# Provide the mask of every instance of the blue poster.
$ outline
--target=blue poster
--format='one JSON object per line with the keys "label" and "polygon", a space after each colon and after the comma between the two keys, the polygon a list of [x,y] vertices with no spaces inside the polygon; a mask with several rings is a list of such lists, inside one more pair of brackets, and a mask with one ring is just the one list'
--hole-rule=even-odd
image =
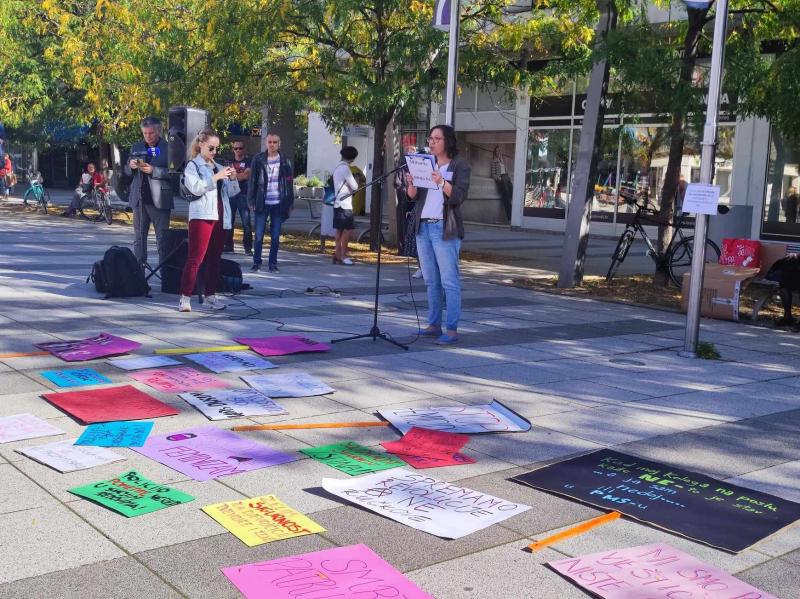
{"label": "blue poster", "polygon": [[136,422],[118,421],[89,425],[74,444],[104,447],[139,447],[143,446],[154,424],[153,422],[134,421]]}
{"label": "blue poster", "polygon": [[113,383],[110,379],[103,375],[92,369],[77,369],[75,370],[41,371],[41,375],[60,387],[73,387]]}

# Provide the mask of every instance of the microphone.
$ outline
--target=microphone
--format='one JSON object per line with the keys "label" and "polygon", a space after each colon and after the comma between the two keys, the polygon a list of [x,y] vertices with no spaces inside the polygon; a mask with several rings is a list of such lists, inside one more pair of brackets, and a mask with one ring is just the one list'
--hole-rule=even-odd
{"label": "microphone", "polygon": [[425,154],[430,154],[430,147],[427,146],[423,148]]}
{"label": "microphone", "polygon": [[140,158],[148,156],[155,157],[159,157],[161,152],[159,146],[149,147],[145,150],[142,151],[132,152],[128,155],[131,157]]}

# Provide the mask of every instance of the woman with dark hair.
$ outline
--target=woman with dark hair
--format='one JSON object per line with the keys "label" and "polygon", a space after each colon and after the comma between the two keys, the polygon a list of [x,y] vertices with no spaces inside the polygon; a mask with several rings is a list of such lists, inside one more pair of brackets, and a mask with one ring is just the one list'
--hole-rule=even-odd
{"label": "woman with dark hair", "polygon": [[[415,224],[417,250],[426,286],[429,309],[427,327],[421,335],[437,337],[436,344],[449,346],[458,340],[457,330],[461,309],[461,290],[458,265],[461,242],[464,236],[464,229],[460,206],[467,198],[469,188],[471,169],[466,161],[457,157],[458,152],[454,128],[447,125],[437,125],[431,129],[427,139],[435,164],[431,178],[437,189],[417,188],[410,173],[406,174],[408,199],[417,201]],[[444,332],[442,326],[443,293],[446,299],[447,313]]]}
{"label": "woman with dark hair", "polygon": [[355,224],[353,210],[353,194],[358,188],[357,182],[351,170],[350,166],[358,155],[358,150],[350,145],[341,149],[340,153],[342,160],[338,163],[333,172],[333,181],[335,193],[333,226],[336,231],[335,238],[335,247],[333,259],[334,264],[352,265],[353,261],[348,256],[348,246]]}

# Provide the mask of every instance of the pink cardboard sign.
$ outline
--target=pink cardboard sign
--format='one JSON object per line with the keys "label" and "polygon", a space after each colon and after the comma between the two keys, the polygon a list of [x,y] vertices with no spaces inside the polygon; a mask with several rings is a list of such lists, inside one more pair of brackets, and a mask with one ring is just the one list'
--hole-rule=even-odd
{"label": "pink cardboard sign", "polygon": [[124,354],[141,347],[140,343],[105,333],[101,333],[87,339],[37,344],[35,346],[48,352],[61,359],[69,362],[90,360],[103,357]]}
{"label": "pink cardboard sign", "polygon": [[256,443],[231,431],[220,429],[214,426],[207,426],[183,430],[167,435],[149,437],[143,446],[130,448],[185,475],[201,481],[281,464],[299,459],[297,455],[288,455],[262,444]]}
{"label": "pink cardboard sign", "polygon": [[396,454],[397,458],[401,459],[416,469],[421,469],[461,465],[472,464],[476,463],[476,460],[462,453],[456,453],[451,455],[433,456],[424,456],[401,454]]}
{"label": "pink cardboard sign", "polygon": [[771,594],[761,591],[721,570],[705,563],[664,543],[652,544],[591,554],[549,562],[547,565],[585,590],[604,599],[640,599],[650,597],[684,599],[778,599]]}
{"label": "pink cardboard sign", "polygon": [[475,460],[458,451],[469,441],[468,435],[413,427],[398,441],[380,443],[385,449],[415,468],[419,469],[476,463]]}
{"label": "pink cardboard sign", "polygon": [[256,338],[235,338],[235,341],[244,345],[248,345],[252,350],[264,356],[274,356],[306,352],[324,352],[330,350],[330,346],[305,337],[294,335],[289,335],[285,336],[280,336]]}
{"label": "pink cardboard sign", "polygon": [[435,599],[409,580],[364,544],[358,544],[267,561],[225,568],[221,570],[247,599],[296,599],[302,595],[348,599],[375,597],[391,597],[409,599]]}
{"label": "pink cardboard sign", "polygon": [[167,369],[150,369],[131,373],[129,376],[159,391],[170,392],[178,392],[197,391],[215,388],[228,388],[231,384],[211,374],[201,372],[191,367],[180,367]]}
{"label": "pink cardboard sign", "polygon": [[177,415],[178,411],[130,385],[126,385],[109,388],[42,394],[45,399],[82,422],[90,423],[146,419],[164,416]]}

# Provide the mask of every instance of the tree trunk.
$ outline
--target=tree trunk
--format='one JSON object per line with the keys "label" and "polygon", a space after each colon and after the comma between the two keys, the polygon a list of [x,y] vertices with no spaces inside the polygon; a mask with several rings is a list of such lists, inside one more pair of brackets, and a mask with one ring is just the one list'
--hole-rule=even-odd
{"label": "tree trunk", "polygon": [[[391,119],[385,115],[381,115],[374,121],[374,146],[372,180],[378,180],[385,171],[385,150],[386,132],[388,124]],[[382,185],[375,184],[371,188],[370,215],[370,246],[371,250],[377,250],[380,242],[382,222],[382,206],[383,198],[381,190],[391,182],[384,181]]]}
{"label": "tree trunk", "polygon": [[[685,114],[679,111],[673,114],[670,126],[670,144],[668,162],[664,178],[659,213],[660,220],[666,224],[659,225],[658,238],[658,248],[661,253],[665,253],[673,233],[673,228],[670,223],[674,220],[676,205],[676,192],[678,187],[685,140]],[[687,21],[688,25],[683,47],[683,57],[679,79],[679,83],[691,84],[697,56],[697,44],[703,28],[707,20],[708,9],[699,9],[687,8]],[[666,285],[669,279],[667,263],[657,264],[654,279],[655,284]]]}

